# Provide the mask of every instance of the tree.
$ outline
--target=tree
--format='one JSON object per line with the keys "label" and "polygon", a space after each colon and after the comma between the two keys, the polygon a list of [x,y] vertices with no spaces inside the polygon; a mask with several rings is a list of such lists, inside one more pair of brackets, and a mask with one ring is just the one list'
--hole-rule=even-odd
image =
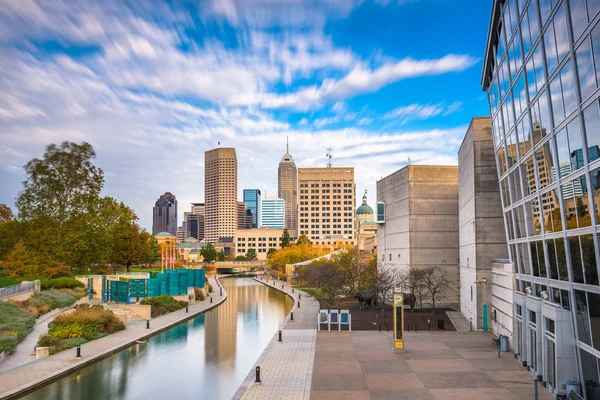
{"label": "tree", "polygon": [[5,259],[2,271],[4,276],[10,279],[19,280],[27,276],[37,276],[39,272],[35,264],[31,262],[31,255],[22,241],[19,241]]}
{"label": "tree", "polygon": [[246,261],[253,261],[257,259],[256,249],[249,249],[246,254],[245,257]]}
{"label": "tree", "polygon": [[335,306],[338,296],[343,294],[344,278],[344,274],[340,267],[334,262],[329,259],[324,261],[316,261],[308,265],[302,266],[297,269],[298,278],[315,288],[316,296],[320,302],[326,302],[331,306]]}
{"label": "tree", "polygon": [[427,293],[427,288],[426,283],[428,271],[426,268],[421,267],[413,266],[403,273],[400,281],[403,289],[415,295],[419,302],[419,306],[421,310],[421,316],[423,316],[423,300]]}
{"label": "tree", "polygon": [[200,251],[200,253],[203,258],[205,262],[214,262],[217,258],[217,252],[213,245],[209,243],[207,245],[203,247]]}
{"label": "tree", "polygon": [[151,262],[153,263],[157,263],[161,261],[162,254],[161,253],[161,248],[155,236],[153,235],[152,234],[150,241],[151,239],[151,244],[152,258]]}
{"label": "tree", "polygon": [[240,255],[236,257],[235,260],[236,261],[246,261],[246,257],[242,255]]}
{"label": "tree", "polygon": [[292,264],[313,259],[318,257],[324,254],[324,250],[317,246],[297,245],[293,246],[291,245],[278,250],[270,256],[267,261],[268,265],[273,269],[281,272],[285,271],[285,266],[288,264]]}
{"label": "tree", "polygon": [[428,268],[425,277],[425,284],[427,291],[430,296],[432,305],[432,320],[435,320],[435,313],[436,303],[443,300],[448,292],[451,288],[451,283],[447,271],[437,266]]}
{"label": "tree", "polygon": [[290,241],[290,237],[289,233],[287,229],[284,229],[281,238],[281,247],[284,248],[289,245]]}
{"label": "tree", "polygon": [[[382,311],[386,310],[385,309],[385,303],[387,299],[392,297],[392,294],[396,286],[400,283],[401,279],[401,273],[395,268],[389,267],[385,268],[381,265],[376,276],[373,282],[373,289],[377,294],[382,303]],[[385,311],[384,313],[384,323],[385,321]]]}
{"label": "tree", "polygon": [[274,248],[269,248],[268,252],[267,253],[267,258],[269,258],[278,250]]}
{"label": "tree", "polygon": [[3,223],[14,220],[14,215],[10,207],[9,207],[5,204],[0,204],[0,223]]}
{"label": "tree", "polygon": [[217,261],[225,261],[225,257],[226,257],[223,251],[221,251],[217,253],[216,257]]}
{"label": "tree", "polygon": [[299,236],[296,242],[297,245],[302,245],[309,246],[313,243],[310,240],[306,235],[303,234]]}
{"label": "tree", "polygon": [[114,227],[115,231],[113,235],[114,241],[113,246],[112,263],[119,264],[126,266],[128,273],[132,265],[136,265],[152,261],[153,255],[152,248],[151,235],[145,230],[140,228],[133,218],[130,222],[124,221],[118,224]]}

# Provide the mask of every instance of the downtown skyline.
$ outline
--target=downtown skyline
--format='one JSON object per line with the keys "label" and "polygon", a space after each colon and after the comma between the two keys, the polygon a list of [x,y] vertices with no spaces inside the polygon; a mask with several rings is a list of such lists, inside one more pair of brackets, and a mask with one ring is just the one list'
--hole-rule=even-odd
{"label": "downtown skyline", "polygon": [[[375,181],[404,165],[410,156],[412,164],[457,164],[456,153],[470,116],[488,114],[486,97],[478,84],[491,5],[470,1],[468,14],[446,0],[394,1],[333,1],[328,3],[289,1],[284,8],[267,1],[203,1],[201,10],[177,5],[151,7],[149,2],[109,2],[91,7],[75,7],[57,1],[46,5],[16,2],[0,4],[0,48],[0,161],[0,202],[12,206],[25,176],[22,167],[32,157],[40,157],[45,145],[66,140],[90,142],[98,152],[97,165],[107,173],[104,193],[132,206],[146,230],[152,227],[152,204],[162,192],[173,192],[181,205],[177,219],[181,221],[187,204],[204,200],[204,151],[218,147],[236,147],[239,161],[238,201],[244,188],[256,188],[273,197],[277,192],[277,169],[289,135],[290,151],[298,168],[326,166],[325,149],[333,147],[333,167],[355,167],[357,191],[375,193]],[[264,12],[251,13],[248,3]]]}

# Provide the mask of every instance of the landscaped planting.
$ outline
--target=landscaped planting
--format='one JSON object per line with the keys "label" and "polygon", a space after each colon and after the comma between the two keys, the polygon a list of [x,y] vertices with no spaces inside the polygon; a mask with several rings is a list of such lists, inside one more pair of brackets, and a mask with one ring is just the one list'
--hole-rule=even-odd
{"label": "landscaped planting", "polygon": [[0,351],[12,351],[16,346],[19,341],[35,324],[35,316],[9,301],[0,302]]}
{"label": "landscaped planting", "polygon": [[38,346],[50,347],[50,353],[54,354],[59,352],[108,335],[126,328],[124,324],[114,315],[112,311],[105,309],[99,305],[90,307],[87,305],[79,305],[74,312],[62,314],[56,317],[49,325],[49,329],[48,334],[41,335],[38,342]]}
{"label": "landscaped planting", "polygon": [[17,302],[20,306],[32,313],[37,317],[57,308],[67,307],[73,305],[77,300],[85,295],[85,290],[81,288],[77,288],[75,289],[56,289],[44,290],[35,294],[30,298],[24,301]]}
{"label": "landscaped planting", "polygon": [[141,301],[140,304],[145,305],[151,305],[151,317],[154,318],[158,316],[166,314],[184,308],[188,303],[184,301],[180,301],[175,299],[171,296],[167,295],[163,295],[154,297],[151,298],[147,298]]}
{"label": "landscaped planting", "polygon": [[198,301],[203,301],[205,300],[205,296],[203,292],[200,288],[194,288],[195,296],[195,300]]}
{"label": "landscaped planting", "polygon": [[41,290],[58,289],[67,289],[84,288],[85,286],[84,284],[76,279],[63,277],[64,278],[58,278],[45,281],[41,281]]}

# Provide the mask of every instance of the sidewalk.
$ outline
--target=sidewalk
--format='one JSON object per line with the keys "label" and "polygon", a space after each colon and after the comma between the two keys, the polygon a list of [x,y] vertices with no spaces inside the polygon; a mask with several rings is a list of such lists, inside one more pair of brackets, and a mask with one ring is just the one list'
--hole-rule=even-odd
{"label": "sidewalk", "polygon": [[168,329],[172,326],[201,314],[225,301],[228,295],[223,289],[223,296],[219,296],[220,292],[215,276],[206,280],[211,283],[214,290],[212,294],[213,304],[208,297],[203,302],[199,302],[189,306],[189,314],[183,309],[152,319],[148,330],[145,323],[130,325],[125,330],[85,344],[81,346],[81,359],[75,359],[75,349],[71,349],[52,356],[46,357],[0,373],[0,399],[17,398],[43,385],[109,356],[127,347],[138,340],[143,340],[153,335]]}
{"label": "sidewalk", "polygon": [[316,341],[316,320],[319,307],[319,303],[306,293],[290,287],[284,282],[271,280],[267,283],[259,278],[254,279],[287,294],[293,298],[295,303],[291,311],[294,315],[294,320],[291,322],[289,314],[282,324],[282,342],[278,342],[278,334],[277,332],[255,365],[260,366],[262,383],[258,385],[254,384],[255,376],[254,368],[249,374],[238,390],[233,399],[255,399],[260,400],[277,399],[309,399]]}

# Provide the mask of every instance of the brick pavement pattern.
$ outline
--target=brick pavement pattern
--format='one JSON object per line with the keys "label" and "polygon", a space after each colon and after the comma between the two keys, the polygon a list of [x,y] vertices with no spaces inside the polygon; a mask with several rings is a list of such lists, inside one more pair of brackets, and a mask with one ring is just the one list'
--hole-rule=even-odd
{"label": "brick pavement pattern", "polygon": [[303,292],[289,287],[285,282],[256,278],[256,280],[292,296],[294,300],[294,306],[291,311],[294,315],[294,320],[290,321],[290,314],[286,318],[281,326],[283,342],[278,342],[278,333],[276,333],[256,364],[260,366],[262,383],[258,385],[254,383],[255,377],[254,368],[249,374],[234,397],[234,399],[253,400],[283,399],[302,400],[310,398],[311,383],[316,341],[316,323],[319,304],[314,298]]}
{"label": "brick pavement pattern", "polygon": [[[478,400],[501,399],[533,399],[533,376],[514,358],[513,353],[501,353],[501,358],[497,358],[497,351],[492,342],[492,333],[472,332],[452,332],[406,333],[405,342],[407,353],[395,354],[392,350],[392,334],[366,331],[338,332],[321,332],[317,334],[310,400],[356,399],[360,400],[401,399],[419,400],[424,399],[474,399]],[[552,395],[540,386],[538,399],[554,399]]]}
{"label": "brick pavement pattern", "polygon": [[213,287],[213,303],[210,303],[209,296],[203,301],[189,306],[189,314],[184,309],[161,316],[151,320],[150,329],[146,329],[146,321],[140,321],[135,324],[128,324],[127,329],[82,345],[80,359],[75,359],[75,348],[7,370],[0,373],[0,399],[16,398],[33,387],[39,387],[47,383],[90,364],[98,360],[109,356],[127,347],[138,340],[142,340],[167,329],[179,323],[192,318],[218,305],[227,299],[227,293],[223,289],[223,296],[220,295],[217,278],[213,277],[208,280]]}

